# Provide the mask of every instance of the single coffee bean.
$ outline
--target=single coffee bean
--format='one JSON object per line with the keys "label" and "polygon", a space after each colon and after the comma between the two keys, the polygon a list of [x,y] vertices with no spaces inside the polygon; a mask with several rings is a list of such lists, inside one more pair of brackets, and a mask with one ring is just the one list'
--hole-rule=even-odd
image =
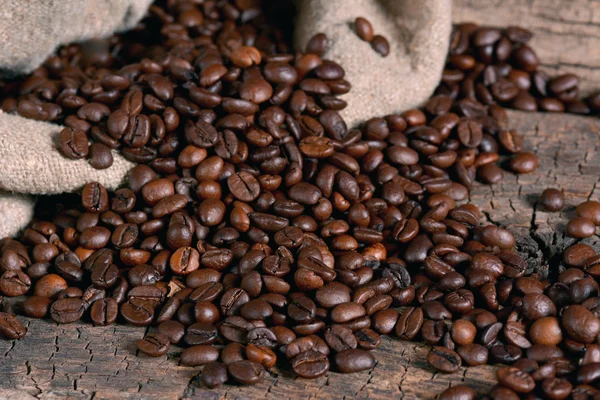
{"label": "single coffee bean", "polygon": [[373,28],[370,22],[366,19],[362,17],[357,17],[355,21],[355,30],[357,35],[363,40],[367,42],[371,42],[373,40],[374,36]]}
{"label": "single coffee bean", "polygon": [[335,363],[338,370],[343,373],[349,373],[358,372],[371,369],[375,366],[376,360],[370,352],[360,349],[348,349],[336,353],[335,358]]}
{"label": "single coffee bean", "polygon": [[203,384],[210,389],[219,387],[226,383],[228,379],[227,370],[227,366],[220,362],[212,362],[205,365],[200,376],[200,379]]}
{"label": "single coffee bean", "polygon": [[20,339],[24,337],[27,331],[27,330],[24,326],[13,314],[5,312],[0,312],[0,336],[1,336],[7,339]]}
{"label": "single coffee bean", "polygon": [[584,217],[574,217],[567,223],[566,228],[566,233],[570,236],[576,238],[584,238],[592,236],[596,233],[596,226],[592,220]]}
{"label": "single coffee bean", "polygon": [[387,57],[390,51],[390,46],[388,40],[384,37],[380,35],[374,35],[371,41],[371,45],[373,49],[383,57]]}
{"label": "single coffee bean", "polygon": [[118,305],[116,301],[112,298],[103,298],[105,299],[100,299],[93,302],[90,309],[90,316],[94,324],[95,325],[104,326],[112,324],[116,321],[118,313]]}
{"label": "single coffee bean", "polygon": [[428,363],[435,369],[445,373],[450,373],[458,371],[461,365],[461,357],[455,352],[444,347],[436,346],[431,349],[427,357]]}
{"label": "single coffee bean", "polygon": [[263,366],[255,362],[247,360],[243,360],[241,361],[237,361],[230,364],[227,367],[229,374],[239,383],[243,385],[251,385],[256,384],[264,380],[265,371]]}
{"label": "single coffee bean", "polygon": [[[180,358],[181,363],[190,366],[196,366],[208,364],[215,361],[219,358],[219,350],[214,347],[210,345],[196,345],[186,349],[181,353]],[[165,335],[165,342],[168,343],[168,339]]]}
{"label": "single coffee bean", "polygon": [[80,298],[66,298],[57,300],[53,303],[50,309],[50,316],[56,323],[63,324],[72,323],[78,320],[82,317],[86,307],[84,301]]}
{"label": "single coffee bean", "polygon": [[163,334],[157,333],[147,335],[142,339],[138,339],[136,342],[137,348],[143,353],[151,357],[158,357],[166,354],[169,348],[170,344],[169,338]]}
{"label": "single coffee bean", "polygon": [[443,391],[439,396],[439,400],[474,400],[476,397],[476,392],[471,388],[467,386],[463,385],[457,385],[449,388]]}
{"label": "single coffee bean", "polygon": [[541,203],[545,210],[552,212],[556,212],[562,210],[564,203],[564,197],[563,192],[553,188],[548,188],[543,191],[540,199]]}
{"label": "single coffee bean", "polygon": [[292,368],[295,373],[302,378],[313,379],[323,375],[329,370],[330,363],[326,355],[316,350],[307,350],[295,356],[292,361]]}
{"label": "single coffee bean", "polygon": [[525,372],[517,368],[513,367],[505,367],[500,369],[496,372],[496,376],[500,384],[518,393],[528,393],[532,391],[535,387],[535,383],[531,376]]}

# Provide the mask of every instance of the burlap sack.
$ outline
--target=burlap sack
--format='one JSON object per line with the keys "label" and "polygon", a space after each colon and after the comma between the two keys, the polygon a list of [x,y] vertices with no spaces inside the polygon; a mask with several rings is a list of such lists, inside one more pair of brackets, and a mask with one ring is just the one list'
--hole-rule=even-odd
{"label": "burlap sack", "polygon": [[117,31],[122,31],[132,28],[144,15],[152,0],[2,0],[0,8],[0,73],[11,75],[29,73],[44,61],[59,45],[94,38],[105,37]]}
{"label": "burlap sack", "polygon": [[[95,170],[84,160],[68,160],[57,151],[57,137],[62,127],[52,124],[30,120],[15,116],[0,113],[0,237],[16,235],[33,217],[34,197],[25,194],[51,194],[74,191],[90,181],[98,181],[110,188],[116,188],[122,183],[128,170],[134,165],[115,153],[115,164],[107,170]],[[42,0],[38,1],[2,0],[0,7],[0,74],[7,76],[29,73],[45,60],[61,44],[108,36],[117,31],[122,31],[132,28],[145,14],[151,0]]]}
{"label": "burlap sack", "polygon": [[[297,4],[299,11],[295,27],[295,41],[298,48],[304,49],[309,39],[316,33],[324,32],[330,41],[325,57],[342,65],[346,72],[345,79],[352,83],[352,91],[342,97],[349,105],[341,113],[350,127],[373,117],[402,111],[420,104],[429,97],[439,82],[447,52],[451,27],[451,0],[299,0]],[[390,54],[384,58],[373,50],[369,44],[358,37],[354,30],[354,20],[358,17],[364,17],[371,22],[375,33],[385,36],[390,44]]]}

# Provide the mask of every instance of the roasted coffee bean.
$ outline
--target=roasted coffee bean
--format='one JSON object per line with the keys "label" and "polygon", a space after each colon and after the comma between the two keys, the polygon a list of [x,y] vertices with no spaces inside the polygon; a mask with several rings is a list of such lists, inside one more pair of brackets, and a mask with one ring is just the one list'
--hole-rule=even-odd
{"label": "roasted coffee bean", "polygon": [[334,351],[339,352],[349,349],[353,349],[357,347],[358,343],[356,338],[351,330],[344,326],[339,324],[335,324],[326,329],[324,335],[327,343]]}
{"label": "roasted coffee bean", "polygon": [[48,298],[39,296],[33,296],[26,299],[23,303],[23,313],[29,317],[38,318],[42,318],[46,316],[52,303],[52,300]]}
{"label": "roasted coffee bean", "polygon": [[388,40],[384,37],[380,35],[376,35],[372,38],[371,43],[371,45],[373,49],[383,57],[387,57],[390,51],[390,46]]}
{"label": "roasted coffee bean", "polygon": [[335,358],[335,363],[338,370],[343,373],[348,373],[357,372],[370,369],[374,367],[376,363],[375,359],[369,351],[358,349],[349,349],[336,353]]}
{"label": "roasted coffee bean", "polygon": [[241,361],[237,361],[230,364],[227,367],[229,374],[239,383],[243,385],[247,385],[256,384],[262,381],[265,375],[265,371],[263,366],[255,362],[247,360],[243,360]]}
{"label": "roasted coffee bean", "polygon": [[362,17],[357,17],[355,21],[355,30],[357,35],[363,40],[367,42],[371,42],[373,40],[374,36],[373,28],[370,22],[366,19]]}
{"label": "roasted coffee bean", "polygon": [[120,312],[125,321],[133,325],[140,326],[145,326],[150,324],[154,316],[154,310],[150,301],[140,298],[131,297],[128,301],[121,305]]}
{"label": "roasted coffee bean", "polygon": [[227,372],[227,368],[225,364],[218,362],[212,362],[205,365],[200,376],[200,380],[206,387],[211,388],[216,388],[222,385],[227,382],[228,378]]}
{"label": "roasted coffee bean", "polygon": [[[216,361],[219,357],[219,350],[212,346],[208,345],[196,345],[186,349],[181,353],[180,357],[181,363],[190,366],[194,366],[205,365]],[[165,341],[168,345],[168,339],[165,335]]]}
{"label": "roasted coffee bean", "polygon": [[570,236],[576,238],[584,238],[592,236],[596,233],[596,226],[592,220],[588,218],[582,217],[574,217],[567,223],[566,228],[566,233]]}
{"label": "roasted coffee bean", "polygon": [[567,334],[574,340],[584,343],[590,343],[594,341],[600,331],[600,320],[595,315],[585,308],[579,305],[571,305],[564,310],[562,316],[562,325]]}
{"label": "roasted coffee bean", "polygon": [[549,188],[550,189],[545,189],[542,193],[540,201],[545,210],[552,212],[561,211],[564,205],[564,197],[563,192],[557,189]]}
{"label": "roasted coffee bean", "polygon": [[145,335],[144,339],[138,339],[136,342],[137,348],[143,353],[151,357],[158,357],[166,354],[170,346],[170,342],[168,337],[159,333]]}
{"label": "roasted coffee bean", "polygon": [[86,307],[84,301],[80,298],[66,298],[57,300],[53,303],[50,309],[50,316],[56,323],[63,324],[72,323],[78,320],[82,317]]}
{"label": "roasted coffee bean", "polygon": [[292,369],[297,375],[303,378],[313,379],[323,375],[329,370],[329,360],[325,354],[315,350],[308,350],[303,352],[302,352],[295,356],[292,361]]}
{"label": "roasted coffee bean", "polygon": [[28,275],[23,272],[19,270],[9,270],[0,275],[0,293],[10,297],[20,296],[24,294],[30,289],[31,285],[31,280]]}
{"label": "roasted coffee bean", "polygon": [[60,132],[60,147],[63,154],[68,158],[77,159],[85,158],[89,152],[89,148],[88,139],[84,131],[67,127]]}
{"label": "roasted coffee bean", "polygon": [[471,388],[467,386],[463,385],[455,385],[443,391],[439,396],[439,400],[474,400],[476,397],[476,392]]}
{"label": "roasted coffee bean", "polygon": [[461,357],[455,352],[444,347],[436,346],[432,348],[427,357],[427,362],[435,369],[445,373],[450,373],[458,371],[461,365]]}
{"label": "roasted coffee bean", "polygon": [[216,340],[218,335],[216,327],[214,325],[207,323],[196,323],[187,327],[186,332],[183,339],[187,344],[192,346],[196,345],[200,345],[211,344]]}
{"label": "roasted coffee bean", "polygon": [[112,324],[116,321],[118,313],[118,305],[116,301],[112,298],[106,298],[102,299],[99,299],[93,302],[90,309],[90,316],[92,320],[95,325],[104,326]]}
{"label": "roasted coffee bean", "polygon": [[528,393],[532,391],[535,387],[535,383],[531,376],[525,372],[514,367],[505,367],[500,369],[496,372],[496,376],[500,384],[518,393]]}
{"label": "roasted coffee bean", "polygon": [[0,335],[7,339],[19,339],[23,338],[26,334],[27,330],[23,324],[12,314],[7,312],[0,312]]}

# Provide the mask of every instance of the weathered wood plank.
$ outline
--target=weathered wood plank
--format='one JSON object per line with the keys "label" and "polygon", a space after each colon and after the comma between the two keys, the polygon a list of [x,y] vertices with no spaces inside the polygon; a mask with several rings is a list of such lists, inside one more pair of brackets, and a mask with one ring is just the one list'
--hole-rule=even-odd
{"label": "weathered wood plank", "polygon": [[[182,349],[173,348],[167,356],[156,359],[136,355],[135,340],[143,336],[146,329],[127,326],[95,327],[85,323],[61,326],[49,322],[28,319],[29,334],[19,342],[0,341],[0,353],[5,355],[0,366],[0,388],[14,390],[47,399],[69,396],[74,399],[145,398],[303,398],[387,398],[394,397],[417,398],[432,397],[449,385],[463,381],[482,392],[494,384],[493,367],[464,368],[452,375],[435,374],[426,364],[427,346],[386,338],[375,353],[380,363],[371,371],[348,375],[331,372],[325,377],[312,381],[295,378],[288,368],[275,369],[262,384],[252,387],[229,386],[211,392],[201,388],[193,378],[202,369],[179,366],[177,355]],[[532,267],[548,270],[543,262],[549,258],[552,271],[558,265],[552,257],[573,241],[562,234],[564,224],[573,211],[573,206],[588,198],[600,198],[599,176],[600,166],[598,139],[600,132],[600,120],[588,117],[510,112],[511,125],[524,134],[527,145],[540,157],[540,168],[532,174],[517,176],[507,173],[503,183],[493,186],[476,185],[471,195],[471,201],[480,206],[490,221],[508,227],[520,236],[519,249],[528,256]],[[534,206],[542,190],[550,186],[565,189],[567,206],[562,213],[547,213]],[[586,240],[599,249],[598,237]]]}

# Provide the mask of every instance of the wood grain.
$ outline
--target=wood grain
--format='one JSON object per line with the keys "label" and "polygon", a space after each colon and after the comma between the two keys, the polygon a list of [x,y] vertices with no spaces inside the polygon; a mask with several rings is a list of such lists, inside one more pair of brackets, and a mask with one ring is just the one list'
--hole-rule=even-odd
{"label": "wood grain", "polygon": [[[457,373],[449,375],[437,374],[426,365],[425,359],[428,349],[424,344],[403,342],[393,338],[385,338],[381,347],[374,352],[379,362],[372,371],[347,375],[331,372],[326,376],[312,381],[295,378],[288,368],[275,369],[262,384],[251,387],[228,386],[211,392],[203,389],[194,378],[201,369],[179,366],[177,354],[182,350],[174,347],[167,356],[156,359],[137,354],[134,342],[145,334],[146,329],[127,326],[95,327],[85,323],[61,326],[49,322],[23,318],[28,324],[28,334],[22,341],[0,341],[0,354],[5,354],[0,369],[0,388],[15,390],[43,399],[49,399],[69,396],[74,399],[159,398],[325,398],[431,398],[449,385],[464,382],[483,392],[494,384],[493,366],[463,368]],[[519,236],[518,249],[528,260],[531,267],[545,273],[557,273],[560,267],[558,256],[563,248],[575,242],[562,234],[566,220],[573,214],[573,206],[588,198],[599,199],[600,150],[597,144],[600,133],[600,122],[597,118],[535,113],[509,112],[511,125],[525,135],[527,146],[540,157],[540,167],[532,174],[517,176],[506,173],[503,183],[493,186],[475,185],[470,200],[480,206],[489,221],[509,228]],[[538,209],[536,202],[542,190],[550,186],[565,189],[567,206],[562,213],[549,213]],[[584,240],[600,250],[598,236]]]}
{"label": "wood grain", "polygon": [[585,95],[600,90],[600,50],[598,44],[600,40],[600,0],[454,0],[453,15],[453,22],[473,22],[483,25],[503,27],[514,25],[526,27],[535,33],[530,45],[536,52],[541,62],[542,68],[552,76],[565,73],[575,73],[581,77],[580,90]]}
{"label": "wood grain", "polygon": [[[51,399],[68,397],[72,399],[163,399],[192,398],[196,399],[247,398],[299,399],[320,398],[431,398],[450,385],[463,382],[483,392],[494,384],[494,367],[462,368],[456,375],[435,374],[425,363],[428,346],[385,338],[380,348],[375,351],[378,363],[372,371],[347,375],[330,372],[327,376],[311,381],[294,377],[288,368],[274,369],[262,384],[251,387],[230,386],[210,391],[203,389],[195,377],[201,369],[177,365],[179,348],[173,348],[166,356],[155,359],[136,354],[135,340],[144,336],[146,329],[127,326],[94,327],[86,323],[58,326],[50,322],[21,318],[27,323],[28,335],[21,341],[0,341],[0,354],[4,355],[0,365],[0,399]],[[600,119],[565,115],[509,112],[511,125],[525,136],[527,146],[541,158],[538,170],[532,174],[516,176],[506,172],[503,183],[493,186],[476,185],[469,199],[482,208],[488,221],[507,227],[519,236],[518,250],[527,257],[530,267],[543,273],[556,273],[561,269],[559,253],[574,241],[562,234],[567,219],[573,215],[574,205],[589,198],[600,199],[598,180],[600,176]],[[545,68],[553,73],[574,72],[582,76],[582,92],[600,88],[600,52],[597,45],[600,37],[600,0],[577,0],[566,2],[559,0],[455,0],[454,21],[471,21],[499,26],[522,25],[534,31],[536,36],[532,42]],[[561,213],[548,213],[538,208],[536,203],[542,190],[548,186],[565,189],[567,206]],[[600,250],[599,237],[584,240]]]}

